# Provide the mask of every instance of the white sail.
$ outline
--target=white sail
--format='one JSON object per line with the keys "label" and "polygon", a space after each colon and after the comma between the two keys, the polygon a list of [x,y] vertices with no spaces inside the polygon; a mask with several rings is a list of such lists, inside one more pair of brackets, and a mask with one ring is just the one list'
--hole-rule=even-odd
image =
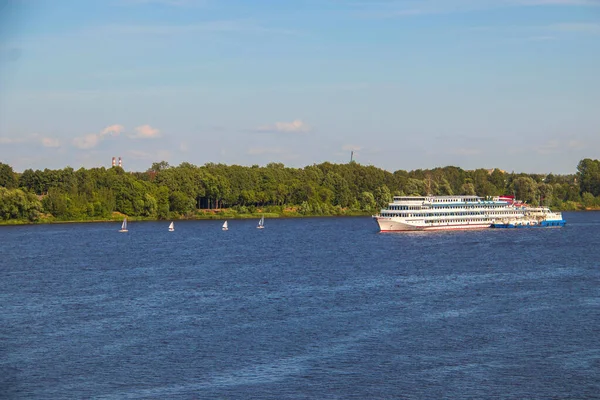
{"label": "white sail", "polygon": [[263,229],[264,227],[264,217],[263,215],[259,221],[257,228],[259,229]]}
{"label": "white sail", "polygon": [[223,230],[228,230],[228,223],[226,220],[223,224],[222,229]]}
{"label": "white sail", "polygon": [[171,222],[169,226],[169,231],[174,231],[174,222]]}
{"label": "white sail", "polygon": [[120,228],[119,232],[128,232],[127,227],[127,220],[125,217],[122,223],[121,230]]}

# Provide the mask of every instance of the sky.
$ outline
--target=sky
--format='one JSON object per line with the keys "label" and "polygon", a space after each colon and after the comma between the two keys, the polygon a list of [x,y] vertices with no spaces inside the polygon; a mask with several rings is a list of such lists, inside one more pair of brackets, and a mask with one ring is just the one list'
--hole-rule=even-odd
{"label": "sky", "polygon": [[105,0],[0,0],[0,160],[20,172],[26,169],[110,167],[112,157],[122,157],[125,171],[145,171],[156,161],[167,161],[170,165],[217,163],[249,165],[279,162],[293,168],[326,162],[347,163],[353,150],[355,161],[392,171],[455,166],[465,169],[498,168],[511,172],[573,174],[580,159],[600,157],[600,0]]}

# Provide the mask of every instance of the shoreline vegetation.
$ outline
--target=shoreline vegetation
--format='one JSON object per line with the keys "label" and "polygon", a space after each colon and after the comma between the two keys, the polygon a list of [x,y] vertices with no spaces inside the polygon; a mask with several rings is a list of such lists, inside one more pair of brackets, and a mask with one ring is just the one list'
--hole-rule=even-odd
{"label": "shoreline vegetation", "polygon": [[17,225],[59,224],[86,223],[105,223],[112,222],[120,224],[126,217],[128,222],[188,221],[217,220],[227,220],[254,219],[258,220],[263,216],[267,219],[298,218],[333,217],[370,217],[373,213],[365,211],[356,211],[348,210],[339,214],[331,214],[327,215],[319,214],[309,215],[291,211],[285,211],[281,213],[267,212],[261,212],[241,214],[231,209],[221,209],[219,210],[198,210],[198,213],[188,216],[178,216],[168,219],[163,219],[136,216],[130,217],[120,213],[116,212],[110,217],[104,218],[84,218],[75,220],[61,220],[51,216],[41,216],[36,221],[11,219],[9,220],[0,220],[0,226]]}
{"label": "shoreline vegetation", "polygon": [[371,216],[389,203],[394,195],[477,195],[483,197],[511,194],[528,204],[548,206],[555,211],[600,210],[600,160],[584,159],[577,166],[577,173],[569,175],[510,173],[496,168],[467,170],[452,166],[423,170],[389,172],[373,166],[364,166],[354,162],[343,164],[322,163],[300,168],[289,168],[280,163],[270,163],[265,166],[245,166],[208,163],[202,166],[185,163],[173,167],[164,161],[155,163],[145,172],[129,172],[118,166],[74,170],[69,167],[57,170],[26,170],[21,173],[14,172],[11,166],[0,162],[0,225],[123,221],[125,217],[132,221],[236,219],[285,218],[331,216]]}

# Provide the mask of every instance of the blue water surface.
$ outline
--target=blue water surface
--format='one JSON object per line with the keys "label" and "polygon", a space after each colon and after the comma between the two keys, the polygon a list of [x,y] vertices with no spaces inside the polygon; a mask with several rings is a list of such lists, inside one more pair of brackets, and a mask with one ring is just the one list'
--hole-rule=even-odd
{"label": "blue water surface", "polygon": [[121,224],[105,223],[0,227],[0,399],[535,399],[600,398],[600,212],[563,213],[568,225],[563,228],[402,233],[378,233],[376,223],[369,218],[266,219],[264,230],[257,230],[255,220],[229,220],[229,231],[221,231],[222,221],[175,221],[175,232],[168,232],[168,222],[130,222],[128,233],[118,233]]}

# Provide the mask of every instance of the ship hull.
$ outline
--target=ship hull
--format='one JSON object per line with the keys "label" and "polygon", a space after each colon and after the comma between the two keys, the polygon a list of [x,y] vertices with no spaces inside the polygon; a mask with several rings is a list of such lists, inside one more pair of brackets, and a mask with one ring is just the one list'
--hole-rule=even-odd
{"label": "ship hull", "polygon": [[379,226],[381,232],[395,232],[418,231],[428,231],[451,230],[463,230],[486,229],[490,228],[490,223],[475,223],[453,224],[444,223],[438,224],[410,224],[385,218],[375,218]]}

